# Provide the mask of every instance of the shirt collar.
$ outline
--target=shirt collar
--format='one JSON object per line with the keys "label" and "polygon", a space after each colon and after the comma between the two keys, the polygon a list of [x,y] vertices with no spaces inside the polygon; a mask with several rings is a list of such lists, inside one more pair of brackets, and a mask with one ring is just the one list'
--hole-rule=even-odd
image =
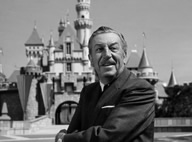
{"label": "shirt collar", "polygon": [[100,83],[101,90],[103,93],[104,85],[100,80],[99,84]]}

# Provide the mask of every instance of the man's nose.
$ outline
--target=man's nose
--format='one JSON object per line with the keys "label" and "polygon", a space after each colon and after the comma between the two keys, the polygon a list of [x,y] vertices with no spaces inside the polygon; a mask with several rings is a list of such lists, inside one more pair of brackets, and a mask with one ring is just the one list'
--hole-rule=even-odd
{"label": "man's nose", "polygon": [[105,57],[109,57],[110,59],[111,55],[111,51],[108,46],[106,46],[103,54],[104,54]]}

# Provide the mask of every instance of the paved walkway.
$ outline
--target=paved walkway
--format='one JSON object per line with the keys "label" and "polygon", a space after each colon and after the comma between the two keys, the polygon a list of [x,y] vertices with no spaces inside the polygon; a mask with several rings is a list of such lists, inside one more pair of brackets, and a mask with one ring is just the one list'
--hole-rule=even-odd
{"label": "paved walkway", "polygon": [[38,130],[34,131],[30,133],[14,135],[0,135],[0,142],[30,142],[28,141],[33,142],[54,142],[55,135],[62,129],[67,129],[68,125],[51,125],[53,126],[48,126],[44,128],[42,128]]}
{"label": "paved walkway", "polygon": [[[45,128],[43,128],[41,129],[31,133],[32,134],[54,134],[58,133],[61,129],[67,129],[68,127],[68,125],[51,125],[53,126],[49,126]],[[159,132],[155,133],[155,138],[171,137],[175,137],[186,136],[192,136],[192,132]]]}
{"label": "paved walkway", "polygon": [[[14,140],[15,141],[27,141],[34,140],[39,141],[43,139],[47,141],[47,142],[52,141],[53,141],[56,134],[62,129],[67,129],[68,125],[53,125],[51,126],[47,126],[46,128],[42,128],[33,132],[29,133],[31,134],[21,135],[10,135],[0,136],[0,142],[12,142],[13,138]],[[155,133],[155,142],[190,142],[192,141],[192,132],[188,133],[190,132],[184,133],[178,132],[172,133],[174,132],[166,132],[162,133]]]}
{"label": "paved walkway", "polygon": [[32,134],[36,134],[34,135],[39,134],[56,134],[62,129],[67,129],[68,127],[68,125],[53,125],[51,126],[47,126],[46,128],[42,128],[38,130],[31,133]]}

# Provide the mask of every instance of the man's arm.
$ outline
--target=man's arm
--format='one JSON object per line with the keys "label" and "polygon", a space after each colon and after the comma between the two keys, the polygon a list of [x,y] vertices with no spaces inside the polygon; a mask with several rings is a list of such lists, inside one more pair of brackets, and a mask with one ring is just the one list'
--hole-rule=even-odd
{"label": "man's arm", "polygon": [[136,85],[139,86],[130,90],[124,90],[122,96],[122,97],[118,104],[112,110],[105,122],[103,126],[93,126],[84,131],[76,132],[77,133],[66,134],[64,137],[64,142],[72,142],[70,141],[77,142],[82,141],[84,142],[97,141],[95,142],[106,141],[114,142],[126,140],[127,141],[134,141],[134,139],[140,139],[140,141],[152,141],[152,138],[150,138],[150,134],[146,134],[145,136],[140,137],[140,136],[145,134],[147,129],[152,125],[154,118],[154,91],[151,86],[150,86],[143,81],[142,81]]}

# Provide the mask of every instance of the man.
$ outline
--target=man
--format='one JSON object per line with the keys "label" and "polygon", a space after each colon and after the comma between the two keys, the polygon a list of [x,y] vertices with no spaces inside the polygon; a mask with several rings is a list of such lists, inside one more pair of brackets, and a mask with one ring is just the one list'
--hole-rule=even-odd
{"label": "man", "polygon": [[[66,134],[64,130],[61,130],[56,136],[56,141],[59,142],[152,142],[154,133],[154,101],[155,97],[153,87],[146,81],[138,78],[125,67],[125,64],[127,60],[127,45],[125,39],[121,34],[110,28],[106,27],[100,27],[94,32],[90,38],[88,46],[89,46],[89,58],[99,80],[99,81],[84,87],[81,93],[79,104],[73,117]],[[104,86],[108,86],[107,89],[104,90]]]}

